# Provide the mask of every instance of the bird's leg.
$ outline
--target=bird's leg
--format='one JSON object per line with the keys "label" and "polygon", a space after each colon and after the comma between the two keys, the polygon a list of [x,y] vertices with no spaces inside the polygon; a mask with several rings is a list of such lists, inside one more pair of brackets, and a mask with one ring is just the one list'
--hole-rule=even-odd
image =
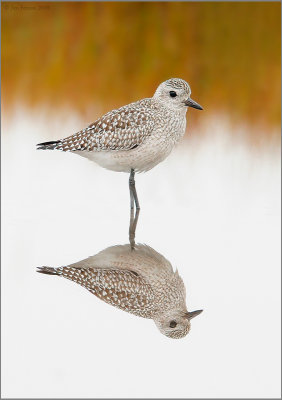
{"label": "bird's leg", "polygon": [[134,171],[135,170],[131,169],[129,180],[129,184],[130,200],[130,216],[129,235],[129,239],[131,247],[131,249],[134,249],[135,243],[135,235],[133,231],[134,213],[134,197],[132,187],[132,182],[134,182]]}
{"label": "bird's leg", "polygon": [[135,233],[139,216],[140,211],[140,207],[137,195],[136,187],[135,186],[135,181],[132,189],[135,203],[136,210],[134,219],[133,224],[133,229],[134,235],[135,237]]}
{"label": "bird's leg", "polygon": [[[130,195],[130,221],[129,238],[132,250],[135,246],[135,233],[137,225],[139,215],[140,211],[140,207],[137,195],[137,193],[135,185],[135,181],[134,177],[135,173],[133,169],[132,168],[130,175],[129,181]],[[134,201],[135,203],[136,211],[134,217]]]}

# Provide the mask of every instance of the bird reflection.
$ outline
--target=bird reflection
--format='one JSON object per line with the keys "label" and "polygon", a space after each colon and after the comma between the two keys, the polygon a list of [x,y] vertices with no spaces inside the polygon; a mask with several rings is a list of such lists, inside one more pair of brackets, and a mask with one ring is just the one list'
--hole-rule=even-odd
{"label": "bird reflection", "polygon": [[78,283],[105,302],[135,315],[146,318],[153,319],[161,333],[171,338],[181,338],[187,335],[190,329],[190,320],[199,314],[203,310],[188,312],[185,299],[186,295],[184,284],[176,269],[175,273],[170,262],[152,248],[146,245],[136,244],[134,252],[128,244],[108,247],[96,255],[70,265],[58,268],[44,267],[39,267],[38,272],[45,274],[60,276]]}

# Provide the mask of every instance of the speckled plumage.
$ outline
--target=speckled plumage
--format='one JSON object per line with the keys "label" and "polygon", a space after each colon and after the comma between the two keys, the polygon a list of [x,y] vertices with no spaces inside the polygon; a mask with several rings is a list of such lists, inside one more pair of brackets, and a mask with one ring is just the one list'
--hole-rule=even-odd
{"label": "speckled plumage", "polygon": [[[56,268],[44,267],[38,268],[38,272],[61,276],[77,283],[84,287],[103,301],[123,310],[141,317],[153,319],[162,333],[173,338],[183,337],[190,331],[190,319],[200,312],[188,313],[185,300],[185,288],[183,282],[178,273],[173,271],[171,264],[161,255],[151,248],[145,245],[137,245],[133,252],[129,245],[110,247],[93,256],[79,262],[63,267]],[[170,327],[171,321],[178,322],[174,328]]]}
{"label": "speckled plumage", "polygon": [[[149,170],[167,157],[173,147],[185,133],[186,123],[186,113],[188,106],[202,109],[199,105],[190,99],[191,90],[186,82],[177,78],[172,78],[159,85],[153,97],[138,101],[109,112],[81,131],[58,141],[42,143],[38,145],[38,149],[55,149],[73,152],[89,159],[110,170],[125,172],[135,171],[142,172]],[[173,98],[169,94],[173,90],[178,95]]]}

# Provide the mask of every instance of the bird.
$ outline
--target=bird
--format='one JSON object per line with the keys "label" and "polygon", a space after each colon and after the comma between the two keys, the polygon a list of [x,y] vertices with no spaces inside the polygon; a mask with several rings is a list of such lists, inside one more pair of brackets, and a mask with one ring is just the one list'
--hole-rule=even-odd
{"label": "bird", "polygon": [[144,318],[153,319],[160,332],[170,338],[182,338],[189,333],[191,325],[190,320],[200,314],[203,310],[188,312],[185,299],[186,295],[184,283],[177,270],[173,271],[171,263],[162,255],[146,244],[136,244],[134,253],[131,249],[130,244],[111,246],[88,258],[66,266],[56,268],[44,266],[36,268],[38,273],[54,275],[68,279],[82,286],[103,301],[122,310]]}
{"label": "bird", "polygon": [[130,203],[130,216],[129,239],[132,250],[135,245],[135,233],[140,210],[140,206],[135,185],[135,173],[148,171],[165,159],[184,134],[186,127],[186,111],[190,107],[200,110],[204,110],[198,103],[191,99],[191,89],[187,82],[179,78],[171,78],[159,84],[152,98],[143,99],[110,111],[80,131],[60,140],[46,142],[37,144],[37,150],[60,150],[66,152],[72,152],[95,162],[105,168],[113,171],[130,173],[129,181]]}

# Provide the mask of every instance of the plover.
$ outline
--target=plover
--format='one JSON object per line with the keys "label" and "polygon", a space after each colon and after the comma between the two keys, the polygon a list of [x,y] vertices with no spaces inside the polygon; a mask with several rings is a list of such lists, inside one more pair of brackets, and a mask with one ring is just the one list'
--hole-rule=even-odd
{"label": "plover", "polygon": [[60,276],[75,282],[84,287],[99,298],[109,304],[123,310],[141,317],[153,319],[161,333],[171,338],[181,338],[187,335],[190,329],[190,320],[202,312],[202,310],[188,312],[185,299],[186,295],[183,281],[179,275],[177,269],[174,273],[171,263],[149,246],[139,244],[135,246],[135,251],[131,251],[131,245],[121,245],[109,247],[96,255],[68,266],[56,268],[46,267],[39,267],[37,272]]}
{"label": "plover", "polygon": [[[103,167],[114,171],[130,173],[129,183],[130,197],[130,220],[129,237],[132,249],[134,248],[135,240],[135,232],[140,209],[135,184],[135,172],[144,172],[149,170],[165,159],[169,154],[174,146],[185,133],[186,123],[186,113],[189,106],[201,110],[201,106],[190,98],[191,90],[187,82],[178,78],[172,78],[160,84],[152,97],[143,99],[107,113],[86,128],[74,134],[63,139],[38,144],[36,149],[45,150],[57,150],[73,152],[94,161]],[[134,202],[136,209],[134,216]]]}

